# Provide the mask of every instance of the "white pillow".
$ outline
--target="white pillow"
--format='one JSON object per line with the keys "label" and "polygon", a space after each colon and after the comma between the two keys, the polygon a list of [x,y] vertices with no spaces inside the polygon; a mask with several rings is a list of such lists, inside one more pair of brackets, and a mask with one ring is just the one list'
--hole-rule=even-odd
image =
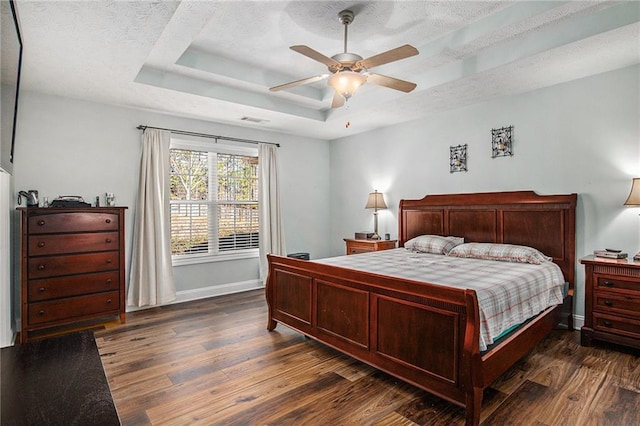
{"label": "white pillow", "polygon": [[545,255],[536,249],[531,247],[518,245],[489,243],[466,243],[454,247],[447,255],[454,257],[471,258],[493,260],[522,263],[539,264],[553,260],[552,258]]}
{"label": "white pillow", "polygon": [[405,242],[404,247],[407,249],[417,252],[440,254],[447,254],[451,249],[460,244],[464,243],[464,238],[460,237],[450,236],[426,235],[422,235]]}

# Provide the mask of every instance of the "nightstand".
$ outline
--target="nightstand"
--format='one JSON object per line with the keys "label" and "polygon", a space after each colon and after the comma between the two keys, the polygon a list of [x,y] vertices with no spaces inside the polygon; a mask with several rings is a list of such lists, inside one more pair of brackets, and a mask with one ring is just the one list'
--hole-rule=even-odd
{"label": "nightstand", "polygon": [[604,341],[636,348],[640,348],[640,262],[634,261],[601,258],[592,256],[587,256],[580,261],[585,267],[585,323],[581,330],[581,345],[590,347],[594,341]]}
{"label": "nightstand", "polygon": [[345,238],[344,240],[346,243],[346,254],[348,255],[369,252],[391,249],[396,248],[396,244],[397,240],[373,240],[355,239],[351,239]]}

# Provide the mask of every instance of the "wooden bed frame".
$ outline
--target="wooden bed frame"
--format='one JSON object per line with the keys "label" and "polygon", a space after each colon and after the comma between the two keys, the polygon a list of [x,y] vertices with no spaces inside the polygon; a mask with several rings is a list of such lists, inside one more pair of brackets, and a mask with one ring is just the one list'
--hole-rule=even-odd
{"label": "wooden bed frame", "polygon": [[546,310],[520,327],[484,352],[479,352],[479,315],[475,291],[446,287],[347,269],[298,259],[269,255],[269,272],[266,285],[266,296],[269,309],[268,330],[274,330],[278,322],[407,382],[465,408],[467,425],[479,425],[483,390],[535,346],[566,316],[568,328],[573,330],[572,311],[575,271],[575,222],[576,194],[540,196],[531,191],[441,195],[431,195],[419,200],[401,200],[399,207],[399,247],[415,236],[429,234],[463,236],[466,242],[490,242],[526,245],[539,249],[559,265],[570,288],[563,304]]}

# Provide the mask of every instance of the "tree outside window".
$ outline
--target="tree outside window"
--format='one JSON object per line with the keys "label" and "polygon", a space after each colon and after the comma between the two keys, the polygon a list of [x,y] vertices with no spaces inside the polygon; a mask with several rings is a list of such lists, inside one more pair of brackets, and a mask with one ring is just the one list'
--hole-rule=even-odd
{"label": "tree outside window", "polygon": [[171,173],[171,216],[172,254],[179,256],[211,254],[257,248],[259,227],[258,220],[258,158],[254,156],[181,149],[170,149]]}

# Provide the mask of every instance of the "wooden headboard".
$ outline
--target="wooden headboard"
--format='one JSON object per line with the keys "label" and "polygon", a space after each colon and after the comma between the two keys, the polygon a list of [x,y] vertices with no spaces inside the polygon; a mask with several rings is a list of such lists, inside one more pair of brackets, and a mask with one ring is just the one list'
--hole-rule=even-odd
{"label": "wooden headboard", "polygon": [[465,238],[465,242],[488,242],[524,245],[536,248],[546,255],[552,257],[554,262],[559,265],[572,290],[575,279],[575,214],[577,194],[539,196],[533,191],[510,192],[429,195],[419,200],[401,200],[399,206],[399,228],[398,237],[400,246],[413,237],[426,234],[459,236]]}

